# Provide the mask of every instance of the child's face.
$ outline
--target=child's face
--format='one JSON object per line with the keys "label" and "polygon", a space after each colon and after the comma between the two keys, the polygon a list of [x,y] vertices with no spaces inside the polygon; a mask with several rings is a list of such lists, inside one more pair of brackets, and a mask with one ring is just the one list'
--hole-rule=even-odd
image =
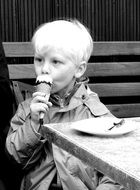
{"label": "child's face", "polygon": [[68,91],[69,87],[70,88],[74,81],[77,76],[78,70],[78,66],[74,61],[74,59],[71,59],[70,56],[67,55],[69,54],[60,49],[56,49],[52,48],[46,50],[46,48],[43,48],[40,53],[37,54],[36,52],[34,60],[35,71],[37,76],[43,74],[47,74],[51,76],[53,80],[53,85],[51,93],[57,93],[61,96],[65,94],[64,93]]}

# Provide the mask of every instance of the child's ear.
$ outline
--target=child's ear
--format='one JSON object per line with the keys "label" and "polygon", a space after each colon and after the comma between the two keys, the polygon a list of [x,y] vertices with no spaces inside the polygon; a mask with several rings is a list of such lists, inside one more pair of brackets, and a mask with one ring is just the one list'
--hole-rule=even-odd
{"label": "child's ear", "polygon": [[77,67],[75,74],[76,79],[77,78],[80,78],[85,72],[87,67],[87,63],[84,61],[80,62],[80,63]]}

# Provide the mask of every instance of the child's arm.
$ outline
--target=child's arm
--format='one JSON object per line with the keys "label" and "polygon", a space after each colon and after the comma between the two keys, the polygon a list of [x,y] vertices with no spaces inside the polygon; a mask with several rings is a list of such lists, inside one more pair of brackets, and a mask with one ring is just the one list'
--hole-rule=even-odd
{"label": "child's arm", "polygon": [[46,140],[41,140],[41,134],[40,134],[37,132],[36,131],[31,124],[31,117],[29,107],[30,106],[24,105],[28,103],[27,102],[23,102],[25,103],[20,104],[17,111],[15,115],[12,119],[11,121],[11,125],[6,141],[6,147],[8,151],[8,152],[18,163],[22,164],[24,168],[31,166],[31,162],[33,164],[39,159],[40,159],[42,148]]}

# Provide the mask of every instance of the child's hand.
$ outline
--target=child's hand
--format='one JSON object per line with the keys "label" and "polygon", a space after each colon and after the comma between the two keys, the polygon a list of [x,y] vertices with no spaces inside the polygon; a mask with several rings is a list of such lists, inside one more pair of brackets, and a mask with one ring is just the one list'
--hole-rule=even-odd
{"label": "child's hand", "polygon": [[45,114],[49,109],[52,105],[52,103],[46,100],[45,95],[44,93],[40,92],[37,92],[33,93],[33,98],[30,105],[31,119],[35,124],[39,124],[39,120],[40,112],[43,112]]}

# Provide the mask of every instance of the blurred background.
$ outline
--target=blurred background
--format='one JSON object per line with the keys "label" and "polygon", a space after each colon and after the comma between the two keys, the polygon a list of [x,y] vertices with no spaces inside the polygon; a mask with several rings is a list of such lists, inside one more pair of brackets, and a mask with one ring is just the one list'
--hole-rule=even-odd
{"label": "blurred background", "polygon": [[59,18],[77,18],[89,28],[93,37],[94,41],[140,41],[140,0],[0,0],[0,21],[2,36],[2,41],[30,41],[34,31],[36,27],[42,23]]}

